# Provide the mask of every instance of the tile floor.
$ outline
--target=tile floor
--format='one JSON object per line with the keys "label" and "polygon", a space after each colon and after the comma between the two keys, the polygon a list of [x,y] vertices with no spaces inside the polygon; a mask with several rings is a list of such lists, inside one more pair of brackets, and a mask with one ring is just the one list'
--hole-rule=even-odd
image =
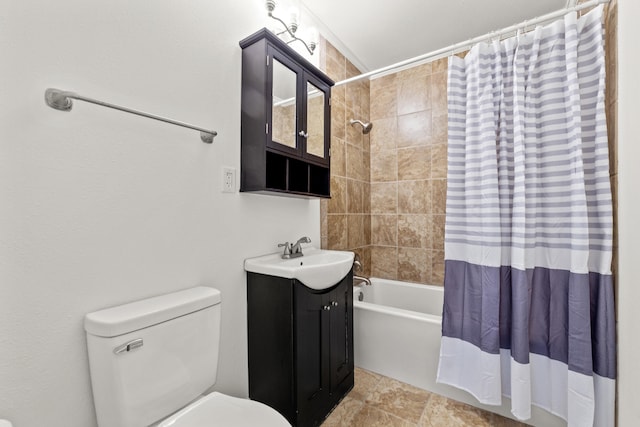
{"label": "tile floor", "polygon": [[527,425],[444,397],[356,367],[354,388],[327,418],[321,427],[468,427],[524,427]]}

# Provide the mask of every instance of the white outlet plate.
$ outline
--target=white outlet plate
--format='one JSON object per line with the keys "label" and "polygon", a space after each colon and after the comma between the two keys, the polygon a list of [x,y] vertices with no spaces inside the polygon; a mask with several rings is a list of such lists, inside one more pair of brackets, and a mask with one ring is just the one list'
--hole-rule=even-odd
{"label": "white outlet plate", "polygon": [[222,192],[227,193],[234,193],[236,185],[236,169],[229,167],[223,167],[222,172]]}

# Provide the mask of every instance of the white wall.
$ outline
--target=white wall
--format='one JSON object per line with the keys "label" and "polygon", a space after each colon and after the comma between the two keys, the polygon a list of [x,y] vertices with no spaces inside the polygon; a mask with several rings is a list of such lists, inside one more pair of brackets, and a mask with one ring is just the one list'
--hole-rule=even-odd
{"label": "white wall", "polygon": [[634,427],[640,425],[640,408],[638,404],[638,388],[640,384],[640,351],[638,307],[640,300],[640,263],[638,259],[640,239],[640,199],[638,189],[640,181],[640,141],[638,123],[640,115],[640,60],[638,46],[640,38],[640,3],[636,0],[619,0],[619,42],[618,46],[619,70],[619,121],[618,125],[619,151],[618,177],[619,181],[619,245],[618,322],[618,427]]}
{"label": "white wall", "polygon": [[[237,42],[265,25],[264,3],[260,0],[225,1],[209,0],[59,0],[9,0],[0,2],[0,290],[0,418],[11,419],[16,427],[95,427],[82,316],[97,309],[197,285],[217,286],[223,293],[221,357],[217,389],[238,396],[247,395],[246,312],[243,258],[276,251],[275,243],[306,235],[319,244],[319,202],[270,196],[221,193],[221,165],[240,168],[240,108],[241,52]],[[46,87],[57,87],[215,129],[220,133],[212,146],[201,143],[197,132],[78,102],[69,114],[49,109],[42,100]]]}

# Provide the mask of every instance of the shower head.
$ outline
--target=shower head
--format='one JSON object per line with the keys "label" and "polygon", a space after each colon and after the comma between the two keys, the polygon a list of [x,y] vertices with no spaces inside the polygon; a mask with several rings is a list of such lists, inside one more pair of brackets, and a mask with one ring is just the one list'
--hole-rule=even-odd
{"label": "shower head", "polygon": [[350,122],[350,123],[352,126],[356,123],[361,125],[363,129],[363,134],[367,134],[371,131],[373,126],[371,122],[365,123],[364,123],[360,120],[351,119]]}

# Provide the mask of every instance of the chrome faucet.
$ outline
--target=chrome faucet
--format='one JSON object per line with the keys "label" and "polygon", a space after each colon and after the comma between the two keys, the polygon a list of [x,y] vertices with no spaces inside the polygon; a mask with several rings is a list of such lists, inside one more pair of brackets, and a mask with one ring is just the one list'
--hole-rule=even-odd
{"label": "chrome faucet", "polygon": [[364,283],[369,286],[372,284],[369,278],[363,277],[365,276],[360,276],[355,273],[363,272],[363,268],[361,263],[358,254],[355,254],[353,265],[353,274],[354,286],[356,285],[356,281],[358,284],[363,283]]}
{"label": "chrome faucet", "polygon": [[356,282],[358,284],[363,283],[366,285],[371,286],[372,284],[369,278],[368,278],[354,274],[353,277],[354,282],[354,286],[356,286]]}
{"label": "chrome faucet", "polygon": [[299,239],[295,244],[291,244],[288,242],[278,244],[278,247],[284,247],[283,253],[281,257],[284,259],[295,258],[303,256],[301,244],[304,243],[311,243],[311,239],[305,236]]}
{"label": "chrome faucet", "polygon": [[302,251],[301,244],[304,243],[311,243],[311,238],[305,236],[301,238],[292,246],[291,251],[291,255],[298,254],[300,254],[295,256],[303,256]]}
{"label": "chrome faucet", "polygon": [[361,264],[359,255],[357,254],[354,255],[353,270],[354,274],[362,272],[363,270],[362,264]]}

